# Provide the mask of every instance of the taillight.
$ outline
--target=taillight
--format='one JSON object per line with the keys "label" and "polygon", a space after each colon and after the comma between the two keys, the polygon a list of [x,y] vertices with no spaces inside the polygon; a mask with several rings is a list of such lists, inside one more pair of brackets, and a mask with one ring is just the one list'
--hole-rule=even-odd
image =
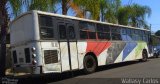
{"label": "taillight", "polygon": [[35,46],[34,48],[33,46],[31,49],[32,52],[35,52],[36,50]]}
{"label": "taillight", "polygon": [[36,54],[32,54],[32,58],[36,58]]}
{"label": "taillight", "polygon": [[35,65],[37,64],[36,57],[37,57],[36,52],[36,48],[34,47],[31,48],[32,54],[32,64]]}
{"label": "taillight", "polygon": [[38,62],[34,59],[32,62],[33,65],[36,65],[37,63]]}

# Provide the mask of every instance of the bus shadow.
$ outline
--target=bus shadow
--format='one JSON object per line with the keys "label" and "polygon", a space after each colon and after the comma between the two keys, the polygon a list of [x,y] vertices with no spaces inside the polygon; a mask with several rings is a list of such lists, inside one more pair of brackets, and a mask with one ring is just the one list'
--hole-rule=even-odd
{"label": "bus shadow", "polygon": [[97,72],[104,71],[104,70],[108,70],[116,68],[128,66],[133,64],[142,63],[144,62],[136,61],[127,61],[129,62],[116,63],[103,66],[98,67],[98,68]]}
{"label": "bus shadow", "polygon": [[[13,78],[18,79],[18,84],[43,84],[55,82],[67,79],[73,78],[78,76],[87,75],[82,71],[84,70],[78,70],[74,71],[66,72],[62,73],[58,74],[59,73],[55,74],[56,73],[52,74],[45,74],[37,75],[33,75],[23,76],[15,77]],[[130,62],[125,62],[113,64],[102,66],[98,67],[97,72],[108,70],[120,67],[128,66],[134,64],[138,63],[142,63],[144,62],[134,61],[128,61]]]}

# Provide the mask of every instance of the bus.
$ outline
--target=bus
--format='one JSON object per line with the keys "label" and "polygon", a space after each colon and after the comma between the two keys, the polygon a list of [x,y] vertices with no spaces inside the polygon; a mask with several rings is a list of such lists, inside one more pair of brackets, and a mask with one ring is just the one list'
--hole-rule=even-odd
{"label": "bus", "polygon": [[115,24],[97,21],[68,16],[51,13],[41,11],[33,10],[22,15],[18,17],[10,23],[10,35],[11,39],[10,41],[11,47],[11,51],[13,62],[13,70],[16,72],[22,72],[34,74],[53,73],[60,73],[75,70],[79,70],[83,69],[85,73],[90,73],[95,72],[97,67],[100,66],[117,63],[135,60],[147,61],[147,58],[151,57],[149,52],[150,30]]}

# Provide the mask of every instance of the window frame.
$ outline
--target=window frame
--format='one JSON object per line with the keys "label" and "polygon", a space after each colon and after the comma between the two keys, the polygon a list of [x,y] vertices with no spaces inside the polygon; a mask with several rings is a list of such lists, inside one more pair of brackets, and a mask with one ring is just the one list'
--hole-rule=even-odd
{"label": "window frame", "polygon": [[[38,16],[39,26],[39,35],[41,40],[53,40],[57,37],[55,37],[56,35],[55,34],[55,30],[53,22],[54,22],[53,19],[55,17],[47,15],[43,15],[39,14]],[[41,17],[45,18],[44,17],[52,19],[51,20],[51,25],[50,26],[44,25],[41,23]],[[43,33],[41,33],[43,28],[44,29],[47,31],[47,29],[53,30],[51,31],[53,32],[49,34],[51,34],[51,37],[47,37],[41,34]]]}
{"label": "window frame", "polygon": [[[78,23],[79,23],[79,34],[80,36],[79,37],[80,40],[94,40],[97,39],[96,24],[95,23],[89,22],[88,21],[79,21]],[[81,32],[86,32],[88,34],[85,36],[86,38],[81,38]],[[95,37],[93,38],[90,37],[89,33],[95,33]],[[90,30],[89,26],[88,26],[89,24],[93,24],[91,25],[94,28],[93,30],[92,29]],[[83,27],[83,25],[87,25],[87,27],[86,28],[80,28]],[[84,23],[82,24],[82,23]],[[87,27],[88,27],[88,28]]]}
{"label": "window frame", "polygon": [[[97,26],[97,39],[104,40],[111,40],[110,32],[110,28],[109,25],[103,24],[96,23],[98,24],[96,24]],[[101,29],[101,31],[98,31],[98,29]],[[103,37],[100,37],[100,33],[101,35]],[[105,31],[106,30],[108,31]]]}
{"label": "window frame", "polygon": [[[114,41],[122,41],[121,32],[121,30],[122,28],[118,26],[111,25],[110,27],[111,33],[111,39]],[[116,39],[115,40],[115,38],[116,38]]]}

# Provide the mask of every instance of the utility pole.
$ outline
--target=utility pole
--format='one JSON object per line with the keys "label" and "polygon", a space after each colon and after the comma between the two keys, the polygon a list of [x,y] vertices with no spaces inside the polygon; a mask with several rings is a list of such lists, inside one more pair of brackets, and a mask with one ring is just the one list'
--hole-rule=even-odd
{"label": "utility pole", "polygon": [[151,36],[152,32],[151,27],[153,25],[150,24],[149,30],[150,28],[149,40],[149,52],[151,55],[152,52],[152,48],[153,50],[152,45],[153,43],[152,38],[152,34]]}
{"label": "utility pole", "polygon": [[1,21],[0,24],[1,28],[0,26],[1,30],[1,43],[0,41],[1,45],[0,48],[1,46],[0,64],[0,78],[4,77],[5,75],[5,68],[6,54],[6,38],[7,30],[6,30],[8,26],[8,15],[6,10],[6,6],[5,6],[7,2],[7,0],[0,0],[0,17]]}

